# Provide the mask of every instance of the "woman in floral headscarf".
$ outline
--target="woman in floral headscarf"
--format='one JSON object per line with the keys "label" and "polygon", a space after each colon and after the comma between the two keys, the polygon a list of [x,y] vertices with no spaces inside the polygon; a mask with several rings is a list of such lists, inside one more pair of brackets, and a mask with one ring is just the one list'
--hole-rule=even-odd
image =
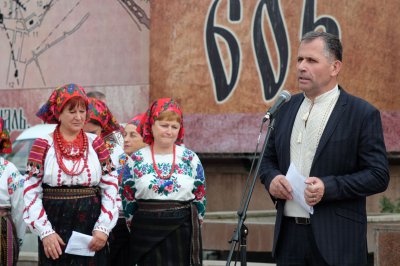
{"label": "woman in floral headscarf", "polygon": [[[26,226],[22,217],[24,206],[22,198],[23,192],[23,186],[24,180],[15,166],[10,162],[0,156],[0,265],[8,266],[17,264],[20,246],[21,246],[25,234]],[[4,126],[4,121],[0,116],[0,154],[11,152],[11,144],[9,135]]]}
{"label": "woman in floral headscarf", "polygon": [[[27,170],[24,188],[24,199],[25,205],[24,218],[30,229],[40,237],[39,246],[39,265],[106,265],[109,253],[106,245],[109,233],[116,223],[118,216],[118,179],[108,151],[102,139],[94,135],[83,133],[83,127],[87,119],[88,101],[84,89],[75,84],[68,84],[56,89],[51,95],[48,101],[38,112],[37,116],[47,123],[56,123],[57,127],[53,133],[38,139],[33,144],[28,160]],[[94,256],[82,256],[76,255],[76,250],[66,254],[64,249],[74,231],[92,236],[87,248],[95,252]]]}
{"label": "woman in floral headscarf", "polygon": [[131,119],[129,123],[127,123],[124,129],[124,151],[127,155],[131,155],[138,150],[146,146],[147,146],[147,144],[143,142],[143,139],[141,135],[137,132],[137,128],[141,120],[145,114],[144,113],[137,115]]}
{"label": "woman in floral headscarf", "polygon": [[[95,98],[89,98],[88,117],[89,117],[88,121],[84,127],[84,132],[95,134],[103,139],[110,154],[112,161],[116,168],[118,173],[120,172],[125,160],[121,159],[127,157],[119,143],[116,136],[120,135],[120,126],[116,119],[104,102]],[[120,209],[119,218],[116,225],[110,233],[109,238],[109,246],[110,250],[109,265],[118,266],[125,266],[129,255],[127,247],[128,235],[128,231],[124,217]],[[120,196],[117,200],[120,201]]]}
{"label": "woman in floral headscarf", "polygon": [[84,129],[85,132],[94,134],[102,138],[105,143],[108,150],[110,154],[113,164],[117,167],[119,163],[119,158],[124,152],[122,148],[122,140],[119,140],[117,136],[122,136],[120,129],[121,128],[118,122],[107,106],[104,102],[95,98],[89,98],[88,101],[89,104],[88,109],[88,122],[85,124]]}
{"label": "woman in floral headscarf", "polygon": [[[121,209],[119,218],[117,224],[114,228],[110,237],[110,265],[115,266],[122,266],[129,265],[130,261],[129,258],[130,254],[129,245],[129,230],[128,230],[125,218]],[[123,131],[124,147],[124,153],[120,155],[117,169],[118,173],[119,183],[121,186],[121,182],[123,173],[123,169],[126,163],[133,164],[131,155],[135,152],[141,148],[145,147],[147,144],[143,142],[141,135],[136,131],[137,126],[144,114],[139,114],[130,120],[126,125]]]}
{"label": "woman in floral headscarf", "polygon": [[133,165],[126,164],[123,175],[121,196],[124,214],[130,229],[130,265],[192,265],[201,265],[202,250],[200,225],[204,217],[206,201],[205,192],[205,178],[203,168],[197,155],[192,151],[182,146],[184,133],[182,112],[177,103],[171,98],[164,98],[154,102],[143,117],[138,127],[138,131],[143,136],[143,141],[149,145],[132,154]]}

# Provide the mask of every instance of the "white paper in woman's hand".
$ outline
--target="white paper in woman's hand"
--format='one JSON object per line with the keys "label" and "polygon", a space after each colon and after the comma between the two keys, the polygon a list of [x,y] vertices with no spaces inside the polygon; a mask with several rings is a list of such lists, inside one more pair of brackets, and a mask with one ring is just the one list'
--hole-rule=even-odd
{"label": "white paper in woman's hand", "polygon": [[84,256],[93,256],[95,255],[95,251],[91,251],[88,247],[91,240],[92,240],[92,236],[91,235],[87,235],[74,231],[73,231],[71,236],[68,242],[66,247],[65,252],[70,254]]}

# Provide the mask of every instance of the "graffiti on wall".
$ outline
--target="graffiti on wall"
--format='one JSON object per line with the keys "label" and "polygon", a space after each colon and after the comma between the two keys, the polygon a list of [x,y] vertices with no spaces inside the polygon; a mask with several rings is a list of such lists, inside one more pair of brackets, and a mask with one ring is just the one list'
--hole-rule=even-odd
{"label": "graffiti on wall", "polygon": [[[285,21],[285,17],[279,0],[260,0],[255,7],[252,18],[251,30],[252,46],[261,86],[264,101],[268,101],[274,98],[279,92],[284,84],[289,70],[291,45],[288,35],[288,30]],[[226,26],[216,23],[219,0],[214,0],[211,4],[206,20],[205,33],[204,37],[208,63],[213,85],[215,100],[218,103],[223,103],[227,101],[236,89],[240,76],[242,66],[240,41],[233,30]],[[322,29],[327,32],[340,36],[341,34],[339,22],[334,17],[327,15],[323,15],[317,16],[316,11],[317,0],[304,0],[300,26],[300,36],[310,31]],[[227,22],[236,24],[242,21],[242,0],[230,0],[228,3]],[[222,41],[227,48],[230,60],[228,67],[225,61],[223,55],[219,46]],[[267,43],[271,43],[276,50],[278,62],[275,67]],[[269,24],[273,39],[266,39],[264,25]]]}
{"label": "graffiti on wall", "polygon": [[[122,0],[108,1],[100,6],[96,0],[71,0],[67,1],[39,0],[16,1],[12,0],[0,0],[0,48],[2,52],[0,67],[0,89],[13,89],[55,87],[73,81],[83,85],[89,84],[106,85],[112,80],[112,84],[132,84],[138,73],[146,77],[147,66],[142,70],[135,68],[135,63],[141,67],[142,57],[129,58],[129,52],[144,48],[144,56],[147,52],[147,38],[150,25],[149,10],[147,1]],[[107,65],[114,66],[106,69],[102,67]],[[125,55],[119,51],[126,51]]]}
{"label": "graffiti on wall", "polygon": [[22,131],[30,126],[25,116],[24,111],[22,108],[0,108],[0,117],[2,117],[5,123],[5,127],[11,132],[12,131]]}
{"label": "graffiti on wall", "polygon": [[148,70],[150,16],[149,0],[121,0],[107,1],[99,5],[98,0],[26,0],[22,1],[8,0],[0,0],[0,105],[3,117],[9,121],[10,131],[18,131],[41,122],[35,115],[40,105],[47,99],[54,88],[67,83],[77,83],[89,91],[97,90],[105,93],[108,99],[107,104],[119,121],[123,122],[147,108],[149,75]]}

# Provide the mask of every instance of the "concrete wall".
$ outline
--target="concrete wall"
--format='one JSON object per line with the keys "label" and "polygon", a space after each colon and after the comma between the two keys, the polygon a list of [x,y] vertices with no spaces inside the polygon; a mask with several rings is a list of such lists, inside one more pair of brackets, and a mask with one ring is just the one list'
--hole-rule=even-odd
{"label": "concrete wall", "polygon": [[107,103],[119,122],[127,122],[135,115],[147,109],[149,97],[149,65],[150,5],[148,1],[106,1],[101,4],[96,0],[80,0],[54,1],[45,0],[41,1],[29,1],[23,4],[13,1],[3,1],[0,13],[0,95],[0,115],[5,121],[7,127],[11,132],[13,138],[26,128],[41,122],[35,115],[39,108],[49,97],[52,91],[57,87],[67,83],[77,83],[88,91],[97,90],[106,93]]}

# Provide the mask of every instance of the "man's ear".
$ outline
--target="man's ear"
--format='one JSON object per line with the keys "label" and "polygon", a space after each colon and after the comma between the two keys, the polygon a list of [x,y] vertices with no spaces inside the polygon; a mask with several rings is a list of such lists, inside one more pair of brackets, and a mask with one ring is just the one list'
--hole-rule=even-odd
{"label": "man's ear", "polygon": [[341,69],[342,63],[341,61],[337,60],[335,60],[331,65],[331,75],[334,76],[338,76],[339,73]]}

